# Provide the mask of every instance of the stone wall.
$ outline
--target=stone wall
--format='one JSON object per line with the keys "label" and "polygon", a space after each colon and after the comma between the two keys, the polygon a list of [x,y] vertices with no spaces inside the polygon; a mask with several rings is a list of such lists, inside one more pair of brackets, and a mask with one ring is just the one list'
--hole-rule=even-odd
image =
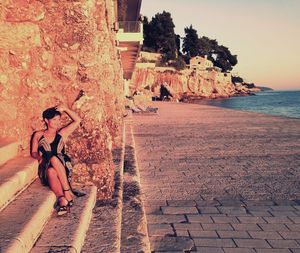
{"label": "stone wall", "polygon": [[[74,181],[88,183],[93,181],[99,188],[98,198],[110,198],[114,187],[113,179],[114,175],[111,153],[112,148],[117,145],[123,113],[123,84],[122,71],[115,45],[115,35],[112,31],[112,22],[114,18],[114,12],[111,0],[55,0],[51,1],[43,0],[2,0],[0,6],[0,137],[10,137],[20,141],[20,151],[25,150],[28,155],[29,142],[32,132],[44,128],[40,113],[45,109],[63,102],[78,113],[82,119],[81,125],[68,140],[67,145],[69,154],[75,159]],[[81,89],[86,94],[74,102]]]}

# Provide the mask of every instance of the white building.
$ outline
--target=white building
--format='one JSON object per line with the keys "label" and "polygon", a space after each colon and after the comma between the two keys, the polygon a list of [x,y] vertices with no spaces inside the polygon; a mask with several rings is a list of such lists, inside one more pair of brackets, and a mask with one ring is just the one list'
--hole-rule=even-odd
{"label": "white building", "polygon": [[195,70],[206,70],[213,67],[213,65],[212,61],[208,60],[206,54],[205,57],[197,56],[190,59],[190,69]]}

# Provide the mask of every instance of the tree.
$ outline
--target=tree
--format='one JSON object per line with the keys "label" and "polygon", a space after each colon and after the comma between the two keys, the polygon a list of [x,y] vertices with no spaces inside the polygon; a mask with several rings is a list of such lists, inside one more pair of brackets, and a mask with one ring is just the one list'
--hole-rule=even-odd
{"label": "tree", "polygon": [[176,36],[174,30],[175,25],[174,24],[170,13],[163,11],[163,13],[157,13],[147,25],[147,19],[144,23],[146,41],[144,41],[146,47],[153,48],[157,52],[162,53],[164,61],[167,61],[171,59],[175,59],[177,55],[177,51]]}
{"label": "tree", "polygon": [[238,61],[237,60],[237,56],[231,54],[230,50],[226,47],[222,45],[219,45],[217,41],[215,40],[210,39],[204,36],[199,39],[199,55],[203,57],[207,54],[208,59],[212,61],[215,66],[221,68],[223,73],[232,70],[232,67],[236,65]]}
{"label": "tree", "polygon": [[143,22],[143,33],[144,39],[143,46],[143,50],[148,51],[155,51],[156,46],[155,45],[155,41],[153,40],[152,31],[152,26],[150,25],[147,17],[144,17]]}
{"label": "tree", "polygon": [[231,68],[236,65],[238,61],[237,62],[237,57],[236,55],[232,55],[228,48],[222,45],[217,47],[215,53],[216,57],[214,61],[214,65],[222,69],[222,72],[227,72],[233,69]]}
{"label": "tree", "polygon": [[206,55],[207,55],[209,60],[214,61],[214,59],[213,57],[218,46],[218,42],[216,40],[212,40],[205,36],[204,36],[200,38],[199,37],[198,44],[199,50],[198,55],[203,57]]}
{"label": "tree", "polygon": [[190,27],[186,27],[184,30],[185,32],[185,36],[183,39],[183,52],[186,53],[189,58],[197,56],[199,52],[199,38],[196,30],[194,29],[193,28],[191,24]]}
{"label": "tree", "polygon": [[238,76],[232,76],[232,78],[231,78],[233,83],[235,84],[236,83],[243,83],[244,82],[243,78],[242,78]]}
{"label": "tree", "polygon": [[181,46],[181,39],[180,35],[177,35],[177,33],[175,39],[177,50],[177,55],[180,56],[182,55],[181,50],[180,52]]}

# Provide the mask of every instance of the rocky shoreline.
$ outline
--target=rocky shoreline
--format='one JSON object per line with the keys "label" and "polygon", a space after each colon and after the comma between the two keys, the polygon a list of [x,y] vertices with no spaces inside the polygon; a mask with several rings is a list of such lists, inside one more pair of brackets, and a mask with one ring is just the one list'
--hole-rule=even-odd
{"label": "rocky shoreline", "polygon": [[211,99],[222,98],[227,98],[235,96],[249,96],[254,95],[254,92],[259,92],[262,90],[257,87],[249,87],[243,83],[234,83],[226,77],[220,78],[220,73],[210,72],[210,74],[206,76],[200,73],[186,70],[184,71],[178,71],[162,70],[158,68],[137,68],[129,85],[130,92],[139,92],[151,97],[164,97],[161,93],[161,87],[163,86],[168,92],[170,94],[171,100],[177,101],[207,98]]}

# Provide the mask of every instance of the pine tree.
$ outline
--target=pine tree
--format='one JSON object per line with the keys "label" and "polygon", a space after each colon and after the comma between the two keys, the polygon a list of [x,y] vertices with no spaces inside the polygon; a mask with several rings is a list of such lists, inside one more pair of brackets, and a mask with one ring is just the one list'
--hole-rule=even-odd
{"label": "pine tree", "polygon": [[199,53],[199,38],[196,30],[190,24],[190,27],[186,27],[184,30],[185,32],[185,36],[183,40],[183,51],[189,58],[197,56]]}
{"label": "pine tree", "polygon": [[157,13],[148,24],[145,21],[144,26],[146,39],[145,46],[146,47],[154,49],[155,51],[163,54],[164,61],[167,61],[171,59],[175,59],[177,54],[176,36],[174,30],[175,25],[174,24],[170,13],[163,11],[163,13]]}

